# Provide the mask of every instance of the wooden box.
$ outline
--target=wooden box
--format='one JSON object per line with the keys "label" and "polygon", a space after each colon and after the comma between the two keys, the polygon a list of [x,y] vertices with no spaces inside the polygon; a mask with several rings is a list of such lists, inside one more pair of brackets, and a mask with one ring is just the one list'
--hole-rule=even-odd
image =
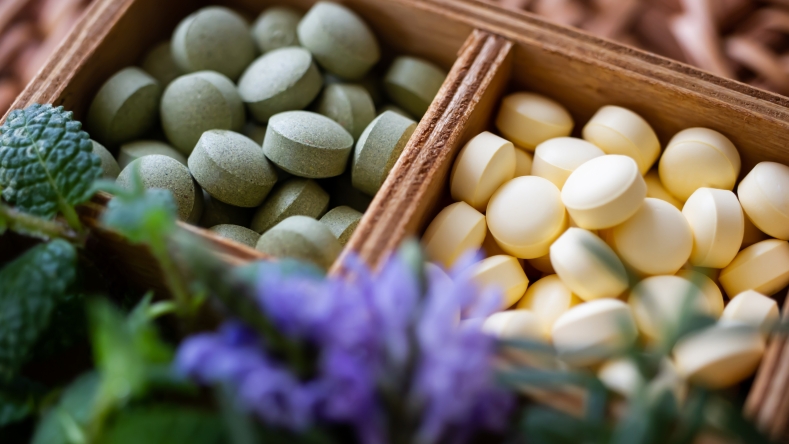
{"label": "wooden box", "polygon": [[[405,237],[420,234],[447,196],[447,174],[457,151],[467,140],[483,130],[492,128],[492,119],[500,98],[508,91],[528,90],[546,94],[566,105],[576,122],[576,133],[600,106],[614,104],[631,108],[651,122],[663,145],[679,130],[699,125],[725,133],[741,151],[744,173],[762,159],[789,163],[789,99],[726,79],[666,59],[547,22],[528,14],[509,11],[475,0],[342,0],[370,24],[384,48],[385,59],[396,53],[425,57],[452,71],[358,228],[343,254],[354,251],[374,266]],[[14,109],[33,103],[53,103],[74,111],[76,119],[82,119],[95,92],[108,77],[123,67],[138,63],[147,49],[170,36],[176,24],[189,13],[207,4],[224,4],[255,16],[273,0],[95,0],[83,19],[14,104]],[[789,413],[789,351],[784,352],[784,339],[774,338],[749,398],[748,411],[774,433],[783,433]],[[161,277],[144,250],[133,248],[111,234],[97,230],[100,243],[112,259],[120,262],[131,277],[146,286],[161,287]],[[216,237],[202,229],[186,227],[205,237],[228,262],[239,263],[266,258],[256,251]],[[95,228],[96,218],[110,196],[101,195],[80,210],[84,221]],[[288,2],[306,10],[316,0],[294,0]]]}

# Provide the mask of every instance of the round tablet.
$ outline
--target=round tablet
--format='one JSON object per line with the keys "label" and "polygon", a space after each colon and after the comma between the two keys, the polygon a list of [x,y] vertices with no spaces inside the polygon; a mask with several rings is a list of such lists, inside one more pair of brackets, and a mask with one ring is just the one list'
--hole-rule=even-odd
{"label": "round tablet", "polygon": [[519,92],[507,96],[503,99],[496,119],[495,125],[504,137],[521,148],[533,151],[537,145],[552,138],[569,136],[574,126],[574,122],[569,112],[559,103],[547,97],[535,93]]}
{"label": "round tablet", "polygon": [[342,251],[342,246],[326,225],[310,217],[304,216],[292,216],[283,220],[262,235],[256,246],[257,250],[274,257],[283,258],[292,258],[310,262],[324,269],[329,269]]}
{"label": "round tablet", "polygon": [[519,301],[526,291],[529,281],[524,271],[519,262],[515,257],[507,255],[497,255],[485,259],[472,266],[465,272],[468,277],[473,280],[482,288],[489,287],[496,287],[502,291],[502,303],[501,308],[506,309]]}
{"label": "round tablet", "polygon": [[157,188],[171,191],[178,210],[178,216],[181,220],[191,223],[196,223],[202,215],[203,205],[202,190],[194,180],[186,166],[169,157],[158,155],[151,155],[135,160],[123,169],[117,179],[117,185],[129,189],[132,185],[132,176],[135,165],[139,165],[139,172],[143,185],[146,189]]}
{"label": "round tablet", "polygon": [[702,187],[732,190],[739,174],[741,165],[739,153],[730,140],[721,134],[713,130],[705,128],[690,128],[677,133],[670,141],[660,160],[659,167],[660,178],[667,190],[681,201],[687,200],[694,191]]}
{"label": "round tablet", "polygon": [[635,161],[631,157],[620,155],[607,155],[592,159],[577,168],[569,176],[561,192],[561,198],[570,215],[580,227],[588,229],[600,229],[614,227],[629,219],[641,206],[646,196],[646,184]]}
{"label": "round tablet", "polygon": [[742,209],[736,195],[732,191],[709,188],[698,188],[688,199],[683,208],[682,213],[690,225],[693,236],[693,247],[689,262],[695,266],[713,268],[723,268],[731,262],[738,252],[742,243],[744,228],[744,219]]}
{"label": "round tablet", "polygon": [[120,173],[121,169],[112,154],[102,145],[95,141],[91,140],[92,144],[92,152],[101,158],[101,166],[103,174],[102,177],[106,179],[116,179]]}
{"label": "round tablet", "polygon": [[359,224],[363,214],[347,206],[340,206],[334,208],[321,217],[320,222],[324,223],[338,239],[341,245],[345,245],[350,239],[353,233]]}
{"label": "round tablet", "polygon": [[628,277],[624,266],[612,249],[603,240],[586,230],[578,228],[570,228],[556,240],[550,248],[551,264],[560,278],[576,295],[585,300],[590,300],[602,298],[616,298],[628,288]]}
{"label": "round tablet", "polygon": [[542,339],[542,335],[538,318],[535,314],[527,310],[511,310],[495,313],[486,318],[481,327],[484,333],[503,339],[519,339],[523,340],[534,339]]}
{"label": "round tablet", "polygon": [[545,255],[538,258],[530,259],[526,260],[531,266],[537,270],[547,274],[554,274],[555,272],[550,259],[550,254]]}
{"label": "round tablet", "polygon": [[659,174],[656,169],[651,169],[644,177],[647,188],[647,197],[660,199],[672,204],[682,212],[683,206],[683,202],[680,201],[667,191],[660,180]]}
{"label": "round tablet", "polygon": [[297,176],[309,178],[324,178],[340,175],[345,170],[349,156],[353,148],[353,137],[335,121],[316,113],[304,111],[291,111],[275,115],[269,121],[263,147],[266,157],[282,169]]}
{"label": "round tablet", "polygon": [[214,198],[203,189],[204,209],[198,225],[205,228],[209,228],[218,225],[236,225],[245,227],[249,226],[253,210],[249,208],[243,208],[227,204]]}
{"label": "round tablet", "polygon": [[531,259],[543,256],[548,253],[550,245],[567,227],[567,213],[561,201],[559,189],[547,179],[534,176],[525,176],[513,179],[502,185],[491,197],[486,212],[488,225],[498,244],[507,252],[519,258]]}
{"label": "round tablet", "polygon": [[532,166],[532,174],[549,180],[561,190],[570,174],[579,166],[592,159],[606,154],[596,146],[584,140],[570,137],[560,137],[545,141],[536,147],[534,155],[534,162]]}
{"label": "round tablet", "polygon": [[460,151],[453,165],[450,178],[450,191],[453,199],[464,201],[479,211],[485,210],[492,195],[502,184],[514,178],[516,162],[515,149],[512,143],[498,136],[486,131],[471,139]]}
{"label": "round tablet", "polygon": [[94,139],[107,146],[114,147],[125,142],[143,137],[152,130],[158,116],[158,105],[162,92],[161,87],[155,79],[141,69],[134,67],[129,67],[118,72],[103,84],[91,103],[86,120],[86,129]]}
{"label": "round tablet", "polygon": [[499,255],[507,254],[498,244],[488,229],[483,242],[481,248],[484,254],[488,257]]}
{"label": "round tablet", "polygon": [[532,168],[533,164],[533,159],[532,154],[522,149],[516,148],[515,151],[515,172],[514,177],[519,177],[524,176],[531,175]]}
{"label": "round tablet", "polygon": [[573,366],[584,366],[597,364],[617,354],[634,343],[638,335],[638,331],[632,314],[628,305],[621,301],[614,299],[600,299],[583,303],[571,308],[560,316],[553,325],[551,337],[559,358]]}
{"label": "round tablet", "polygon": [[362,133],[376,116],[375,108],[372,98],[365,88],[359,85],[349,84],[332,84],[325,88],[319,100],[317,111],[337,122],[353,136],[354,140],[358,140]]}
{"label": "round tablet", "polygon": [[[379,75],[373,72],[369,72],[363,78],[354,80],[352,84],[360,86],[366,90],[375,105],[379,105],[383,101],[382,80]],[[349,84],[348,81],[330,73],[324,73],[323,77],[324,85],[327,86],[335,84]],[[404,117],[412,118],[405,113]],[[395,108],[394,105],[389,105]]]}
{"label": "round tablet", "polygon": [[255,45],[248,24],[240,15],[225,7],[211,6],[201,9],[190,15],[179,24],[173,35],[171,47],[173,56],[180,69],[188,73],[207,70],[214,71],[235,80],[253,60],[256,52]]}
{"label": "round tablet", "polygon": [[649,124],[640,116],[631,110],[616,106],[602,106],[583,129],[583,138],[599,147],[607,154],[615,154],[628,156],[635,160],[642,175],[647,173],[657,159],[660,154],[660,144],[656,134]]}
{"label": "round tablet", "polygon": [[161,103],[161,116],[163,130],[171,144],[185,155],[189,155],[204,132],[213,129],[240,131],[245,122],[245,113],[244,106],[234,84],[226,76],[213,72],[205,71],[179,77],[170,84],[165,91]]}
{"label": "round tablet", "polygon": [[647,197],[641,206],[633,216],[621,224],[613,228],[610,239],[614,249],[625,264],[641,275],[651,275],[674,274],[687,262],[693,248],[693,234],[687,220],[677,208],[665,201]]}
{"label": "round tablet", "polygon": [[700,288],[688,280],[678,276],[652,276],[643,280],[636,285],[631,292],[628,301],[640,331],[650,340],[659,340],[664,338],[666,334],[677,331],[680,326],[684,311],[689,309],[700,315],[707,315],[711,312],[705,296]]}
{"label": "round tablet", "polygon": [[388,111],[394,112],[402,116],[413,120],[413,116],[412,116],[407,112],[401,108],[393,104],[389,104],[382,107],[378,110],[378,116]]}
{"label": "round tablet", "polygon": [[265,232],[288,217],[300,215],[310,217],[315,219],[319,218],[327,211],[329,203],[329,195],[314,181],[301,178],[291,178],[281,184],[277,185],[260,208],[254,213],[250,228],[259,233]]}
{"label": "round tablet", "polygon": [[302,17],[301,13],[293,8],[281,6],[274,6],[263,11],[252,26],[252,35],[259,50],[263,53],[284,47],[293,46],[298,46],[297,26]]}
{"label": "round tablet", "polygon": [[408,56],[399,56],[393,62],[384,79],[384,88],[389,98],[395,103],[417,118],[421,118],[427,111],[447,76],[446,72],[431,62],[419,58]]}
{"label": "round tablet", "polygon": [[611,391],[625,397],[630,397],[637,393],[637,391],[647,383],[635,362],[629,358],[619,358],[603,363],[597,372],[597,378]]}
{"label": "round tablet", "polygon": [[255,248],[261,235],[250,229],[241,226],[228,224],[224,224],[220,225],[215,225],[208,230],[224,238],[229,239],[252,248]]}
{"label": "round tablet", "polygon": [[747,290],[732,298],[729,303],[723,311],[721,318],[722,320],[737,321],[743,322],[757,327],[762,332],[767,333],[779,322],[780,318],[779,308],[775,300],[762,294],[752,290]]}
{"label": "round tablet", "polygon": [[187,158],[177,150],[166,143],[154,140],[141,140],[121,145],[118,156],[118,163],[121,169],[125,168],[127,165],[138,158],[150,155],[163,155],[174,159],[186,166],[187,164]]}
{"label": "round tablet", "polygon": [[785,240],[789,239],[789,197],[786,192],[789,187],[789,167],[780,163],[770,162],[759,162],[738,185],[738,195],[743,209],[756,227],[768,235],[776,238]]}
{"label": "round tablet", "polygon": [[550,336],[552,328],[556,320],[564,313],[571,308],[583,302],[581,299],[574,295],[568,286],[567,287],[557,275],[553,274],[540,279],[529,287],[524,296],[518,303],[516,308],[528,310],[535,314],[539,320],[543,336],[547,338]]}
{"label": "round tablet", "polygon": [[174,80],[185,73],[177,65],[172,55],[170,41],[166,41],[157,45],[147,53],[141,65],[142,69],[158,81],[161,87],[165,88]]}
{"label": "round tablet", "polygon": [[773,295],[789,283],[789,242],[773,239],[769,239],[754,244],[740,251],[731,263],[720,272],[719,279],[724,291],[729,295],[735,295],[747,290],[753,290],[769,296]]}
{"label": "round tablet", "polygon": [[689,281],[701,290],[706,300],[710,315],[717,319],[720,317],[724,309],[724,302],[723,295],[720,289],[713,279],[706,274],[696,271],[683,268],[675,274]]}
{"label": "round tablet", "polygon": [[386,112],[373,120],[367,127],[358,139],[352,159],[351,170],[353,187],[373,197],[379,189],[397,161],[416,128],[416,122],[392,112]]}
{"label": "round tablet", "polygon": [[380,58],[380,50],[375,35],[358,15],[346,7],[335,3],[322,1],[315,4],[299,23],[297,31],[300,44],[311,52],[317,61],[326,71],[348,79],[358,79],[364,76],[369,70]]}
{"label": "round tablet", "polygon": [[765,350],[765,342],[759,330],[752,326],[740,323],[722,322],[713,326],[686,336],[679,341],[673,349],[674,361],[680,375],[697,385],[712,389],[719,389],[735,385],[755,372]]}
{"label": "round tablet", "polygon": [[277,181],[277,176],[273,166],[264,155],[261,149],[255,142],[239,133],[221,130],[211,130],[203,133],[187,162],[193,176],[205,191],[220,201],[236,206],[245,208],[256,207],[262,203]]}
{"label": "round tablet", "polygon": [[446,207],[435,217],[426,230],[421,241],[426,254],[430,260],[438,263],[449,269],[456,259],[469,250],[481,248],[487,229],[485,216],[464,202],[457,202]]}
{"label": "round tablet", "polygon": [[760,241],[769,239],[769,237],[755,226],[748,215],[743,210],[744,220],[744,228],[743,241],[739,249],[743,249]]}
{"label": "round tablet", "polygon": [[323,84],[322,78],[308,50],[298,47],[286,47],[269,52],[257,59],[244,72],[238,83],[238,92],[243,102],[257,121],[265,123],[275,114],[287,111],[303,109],[313,101],[319,94]]}

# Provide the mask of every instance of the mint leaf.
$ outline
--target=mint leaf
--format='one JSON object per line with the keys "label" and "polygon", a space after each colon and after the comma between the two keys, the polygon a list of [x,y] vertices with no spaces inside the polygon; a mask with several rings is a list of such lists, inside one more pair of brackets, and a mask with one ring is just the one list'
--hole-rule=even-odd
{"label": "mint leaf", "polygon": [[75,249],[67,242],[62,240],[56,240],[50,243],[36,246],[0,271],[0,381],[11,379],[28,359],[35,344],[49,325],[53,311],[75,279],[77,258]]}
{"label": "mint leaf", "polygon": [[227,442],[221,419],[217,415],[195,409],[176,406],[155,405],[136,407],[120,413],[101,436],[99,443],[116,444],[218,444]]}
{"label": "mint leaf", "polygon": [[99,375],[93,372],[82,375],[66,388],[56,406],[49,410],[38,424],[31,444],[72,444],[70,436],[86,427],[90,420],[94,407],[94,402],[100,381]]}

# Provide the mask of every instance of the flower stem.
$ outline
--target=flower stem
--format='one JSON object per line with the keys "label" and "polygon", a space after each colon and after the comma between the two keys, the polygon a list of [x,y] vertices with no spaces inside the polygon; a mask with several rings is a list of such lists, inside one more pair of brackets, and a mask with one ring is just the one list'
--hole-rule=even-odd
{"label": "flower stem", "polygon": [[61,198],[58,201],[58,207],[68,223],[70,227],[78,233],[83,233],[83,228],[75,209],[73,206]]}
{"label": "flower stem", "polygon": [[153,239],[149,244],[151,251],[158,262],[162,270],[165,283],[172,294],[178,306],[177,309],[178,314],[183,317],[189,317],[192,313],[192,308],[189,303],[190,299],[188,290],[175,264],[171,259],[167,251],[165,239],[157,236],[157,239]]}
{"label": "flower stem", "polygon": [[6,205],[0,204],[0,222],[4,222],[8,229],[22,234],[45,238],[60,238],[71,242],[72,244],[83,245],[85,240],[83,235],[55,221],[50,221],[25,213],[20,212]]}

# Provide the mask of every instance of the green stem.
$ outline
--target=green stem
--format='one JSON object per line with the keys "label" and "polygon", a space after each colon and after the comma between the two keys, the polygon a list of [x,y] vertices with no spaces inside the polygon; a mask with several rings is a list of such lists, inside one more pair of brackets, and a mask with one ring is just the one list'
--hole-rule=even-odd
{"label": "green stem", "polygon": [[58,205],[61,212],[65,218],[71,228],[75,230],[78,233],[82,233],[83,231],[82,225],[76,212],[75,208],[63,199],[61,197],[58,201]]}
{"label": "green stem", "polygon": [[10,207],[0,204],[0,219],[5,221],[10,230],[23,234],[46,238],[60,238],[68,241],[74,244],[80,245],[84,244],[84,236],[61,224],[54,221],[50,221],[25,213],[20,212]]}
{"label": "green stem", "polygon": [[154,256],[158,261],[163,273],[166,285],[172,294],[178,306],[178,313],[182,316],[187,316],[191,315],[192,310],[189,304],[190,300],[189,294],[186,285],[180,276],[180,273],[168,254],[166,246],[167,242],[163,237],[158,239],[152,239],[149,245]]}

